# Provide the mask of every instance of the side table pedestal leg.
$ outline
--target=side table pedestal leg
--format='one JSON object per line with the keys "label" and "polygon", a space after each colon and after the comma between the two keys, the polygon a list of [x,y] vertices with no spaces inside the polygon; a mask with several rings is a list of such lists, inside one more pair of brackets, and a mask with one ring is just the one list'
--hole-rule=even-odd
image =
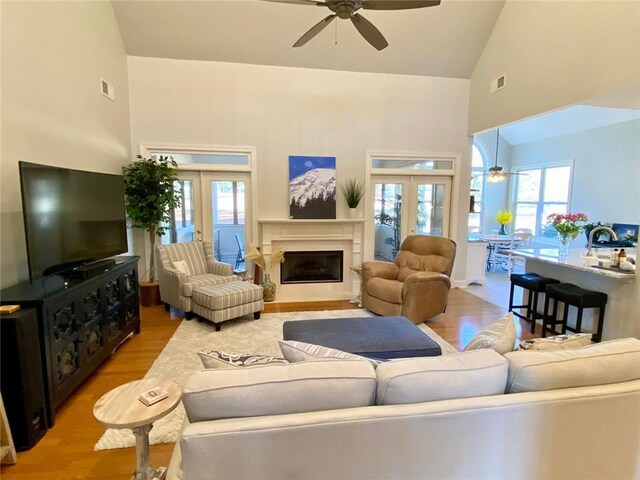
{"label": "side table pedestal leg", "polygon": [[162,467],[157,469],[153,468],[150,463],[149,440],[149,433],[152,428],[152,424],[132,429],[136,440],[136,469],[132,478],[132,480],[163,480],[166,475],[166,468]]}

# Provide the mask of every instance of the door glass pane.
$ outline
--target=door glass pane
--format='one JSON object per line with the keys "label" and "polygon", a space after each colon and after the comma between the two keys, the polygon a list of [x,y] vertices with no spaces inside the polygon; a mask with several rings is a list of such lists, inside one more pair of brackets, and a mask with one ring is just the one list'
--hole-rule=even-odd
{"label": "door glass pane", "polygon": [[400,158],[396,159],[395,158],[376,159],[372,159],[372,168],[389,169],[418,170],[453,170],[453,161],[449,160],[444,160]]}
{"label": "door glass pane", "polygon": [[375,183],[374,188],[374,257],[378,260],[393,261],[401,243],[401,232],[402,188],[402,184],[382,183]]}
{"label": "door glass pane", "polygon": [[538,202],[539,198],[541,170],[529,170],[521,172],[527,175],[517,176],[516,202]]}
{"label": "door glass pane", "polygon": [[167,229],[161,238],[161,243],[164,244],[186,242],[194,241],[195,237],[195,230],[193,222],[194,210],[193,181],[189,180],[179,180],[174,182],[174,189],[180,193],[181,199],[181,205],[172,212],[172,220],[170,225],[166,225]]}
{"label": "door glass pane", "polygon": [[195,164],[216,165],[249,165],[249,156],[246,154],[221,154],[209,153],[205,154],[197,153],[186,153],[164,152],[155,152],[151,154],[152,158],[158,158],[160,155],[172,157],[178,164],[187,164],[191,165]]}
{"label": "door glass pane", "polygon": [[544,202],[567,202],[569,194],[569,185],[570,181],[571,167],[567,166],[563,167],[546,168],[545,175],[544,191],[543,198]]}
{"label": "door glass pane", "polygon": [[441,184],[417,184],[417,211],[416,234],[442,236],[443,232],[444,195],[445,185]]}
{"label": "door glass pane", "polygon": [[217,260],[233,265],[235,271],[243,271],[245,267],[244,255],[245,221],[245,185],[244,181],[226,180],[211,181],[211,195],[214,254]]}

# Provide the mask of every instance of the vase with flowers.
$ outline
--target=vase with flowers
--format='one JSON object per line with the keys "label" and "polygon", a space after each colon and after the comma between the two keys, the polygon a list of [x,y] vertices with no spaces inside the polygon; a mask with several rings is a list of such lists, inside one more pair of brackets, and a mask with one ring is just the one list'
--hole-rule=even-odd
{"label": "vase with flowers", "polygon": [[275,266],[284,262],[284,258],[285,250],[275,249],[270,256],[268,264],[263,253],[258,248],[253,245],[249,245],[249,252],[245,255],[245,259],[252,260],[264,271],[262,285],[263,289],[263,300],[266,302],[270,302],[275,300],[276,290],[276,284],[271,281],[270,274],[271,271]]}
{"label": "vase with flowers", "polygon": [[570,243],[573,238],[574,240],[583,229],[585,224],[588,220],[587,214],[581,213],[569,213],[565,214],[553,213],[547,216],[547,225],[554,229],[558,235],[558,239],[560,243],[559,254],[560,257],[564,257],[568,256]]}
{"label": "vase with flowers", "polygon": [[498,233],[501,235],[507,235],[505,227],[507,225],[513,221],[513,217],[512,213],[508,210],[501,210],[496,213],[495,221],[501,225],[501,227]]}

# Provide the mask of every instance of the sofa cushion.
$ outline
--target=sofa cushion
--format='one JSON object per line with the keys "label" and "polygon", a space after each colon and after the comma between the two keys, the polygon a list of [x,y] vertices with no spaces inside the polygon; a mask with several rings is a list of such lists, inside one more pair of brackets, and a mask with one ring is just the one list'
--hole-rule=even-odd
{"label": "sofa cushion", "polygon": [[376,382],[375,371],[369,362],[356,360],[340,360],[327,359],[319,361],[272,365],[243,369],[210,369],[197,372],[188,377],[183,388],[183,403],[190,422],[230,418],[285,414],[358,407],[372,405],[375,396]]}
{"label": "sofa cushion", "polygon": [[469,343],[464,347],[464,351],[479,349],[492,349],[501,354],[513,351],[516,339],[516,333],[513,315],[510,311],[505,317],[490,325],[473,337]]}
{"label": "sofa cushion", "polygon": [[507,384],[507,392],[524,392],[609,384],[640,379],[640,340],[633,338],[624,338],[573,349],[550,351],[517,351],[508,353],[504,356],[509,362],[509,376]]}
{"label": "sofa cushion", "polygon": [[542,338],[523,340],[518,347],[523,350],[556,350],[577,348],[589,345],[591,344],[592,333],[580,333],[578,334],[566,334],[558,335]]}
{"label": "sofa cushion", "polygon": [[403,282],[387,279],[380,277],[376,277],[369,280],[366,284],[367,294],[385,302],[396,304],[402,304],[402,298]]}
{"label": "sofa cushion", "polygon": [[211,310],[220,310],[259,301],[263,299],[263,289],[261,286],[246,282],[238,281],[234,281],[213,285],[208,285],[194,288],[192,292],[192,298],[194,303]]}
{"label": "sofa cushion", "polygon": [[508,372],[508,362],[499,354],[492,350],[487,349],[442,356],[394,360],[380,364],[376,371],[378,382],[375,404],[382,405],[415,403],[439,400],[500,394],[504,393]]}
{"label": "sofa cushion", "polygon": [[241,354],[222,352],[223,351],[210,350],[197,352],[200,358],[204,368],[226,368],[234,369],[253,366],[277,363],[281,364],[289,362],[286,359],[278,357],[252,354]]}
{"label": "sofa cushion", "polygon": [[424,272],[424,270],[419,270],[413,269],[409,267],[404,266],[399,269],[399,273],[397,279],[398,281],[403,282],[405,281],[407,277],[413,274],[417,273]]}
{"label": "sofa cushion", "polygon": [[362,356],[346,352],[336,349],[308,343],[289,340],[286,341],[279,341],[280,349],[285,359],[290,362],[313,361],[328,358],[342,359],[365,360],[371,362],[375,369],[380,361],[373,360]]}
{"label": "sofa cushion", "polygon": [[235,281],[243,281],[240,277],[235,275],[229,276],[224,276],[212,274],[203,274],[201,275],[192,275],[187,278],[187,282],[182,285],[182,295],[186,297],[192,297],[193,290],[199,287],[208,286],[219,285]]}

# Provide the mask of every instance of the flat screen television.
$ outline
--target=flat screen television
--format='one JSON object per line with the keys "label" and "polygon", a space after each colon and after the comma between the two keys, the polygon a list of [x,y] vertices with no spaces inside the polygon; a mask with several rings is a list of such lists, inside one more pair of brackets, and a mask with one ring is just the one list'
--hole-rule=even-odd
{"label": "flat screen television", "polygon": [[23,162],[19,162],[23,212],[30,279],[32,283],[38,279],[128,251],[124,197],[124,184],[122,175],[97,173]]}

